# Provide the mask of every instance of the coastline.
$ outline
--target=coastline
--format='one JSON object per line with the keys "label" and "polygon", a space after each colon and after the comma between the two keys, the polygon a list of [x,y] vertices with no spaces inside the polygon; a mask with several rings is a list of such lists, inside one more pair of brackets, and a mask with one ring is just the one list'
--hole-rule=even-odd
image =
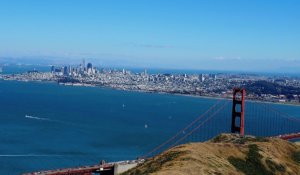
{"label": "coastline", "polygon": [[[79,83],[73,84],[75,83],[60,83],[56,81],[50,81],[52,80],[47,81],[39,80],[25,80],[27,81],[22,80],[18,80],[0,79],[0,81],[12,81],[28,83],[32,82],[45,83],[52,83],[57,84],[63,86],[83,87],[103,88],[114,90],[125,91],[132,92],[151,93],[160,94],[171,95],[180,96],[197,98],[212,99],[218,100],[222,99],[226,100],[230,100],[232,98],[220,97],[206,96],[202,96],[190,94],[173,93],[169,92],[156,91],[138,90],[125,89],[114,87],[103,85],[102,86],[91,84]],[[288,103],[276,102],[264,101],[248,99],[246,101],[252,102],[267,103],[267,104],[282,105],[295,106],[299,107],[300,105],[300,103]]]}

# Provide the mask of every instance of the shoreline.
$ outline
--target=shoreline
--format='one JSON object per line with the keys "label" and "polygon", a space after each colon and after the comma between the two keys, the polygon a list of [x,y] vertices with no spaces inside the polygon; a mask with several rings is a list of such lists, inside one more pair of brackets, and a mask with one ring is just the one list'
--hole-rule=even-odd
{"label": "shoreline", "polygon": [[[102,85],[104,86],[95,85],[91,84],[77,83],[74,85],[74,83],[59,83],[56,81],[47,81],[39,80],[41,81],[33,80],[18,80],[0,79],[0,81],[12,81],[28,83],[32,82],[43,83],[52,83],[57,84],[63,86],[82,87],[102,88],[106,88],[107,89],[123,91],[132,92],[149,93],[160,94],[169,95],[180,96],[196,98],[212,99],[217,100],[223,99],[226,100],[230,100],[231,98],[222,97],[204,96],[195,95],[189,94],[185,94],[166,92],[153,91],[141,90],[135,90],[125,89],[108,86]],[[251,102],[255,102],[271,104],[278,105],[284,105],[300,107],[300,103],[296,104],[297,103],[288,103],[276,102],[264,101],[248,99],[248,100],[245,101]]]}

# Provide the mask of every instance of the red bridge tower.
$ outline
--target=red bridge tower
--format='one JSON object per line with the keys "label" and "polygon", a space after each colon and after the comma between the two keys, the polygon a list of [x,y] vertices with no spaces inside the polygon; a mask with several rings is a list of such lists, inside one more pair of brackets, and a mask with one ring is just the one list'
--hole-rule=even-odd
{"label": "red bridge tower", "polygon": [[234,88],[233,91],[233,98],[232,115],[232,119],[231,132],[234,133],[238,132],[240,135],[244,135],[244,118],[245,102],[246,90],[243,88]]}

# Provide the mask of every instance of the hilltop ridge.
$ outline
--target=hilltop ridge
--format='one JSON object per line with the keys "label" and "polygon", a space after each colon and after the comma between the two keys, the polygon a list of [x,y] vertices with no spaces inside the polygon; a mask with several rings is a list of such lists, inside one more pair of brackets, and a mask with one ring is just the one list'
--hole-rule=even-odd
{"label": "hilltop ridge", "polygon": [[249,136],[241,137],[235,134],[222,134],[206,142],[191,143],[178,146],[164,152],[148,160],[144,163],[122,174],[123,175],[145,175],[149,174],[154,175],[197,175],[201,174],[204,175],[208,174],[221,175],[255,175],[268,175],[287,174],[300,175],[300,145],[295,144],[278,138],[264,138]]}

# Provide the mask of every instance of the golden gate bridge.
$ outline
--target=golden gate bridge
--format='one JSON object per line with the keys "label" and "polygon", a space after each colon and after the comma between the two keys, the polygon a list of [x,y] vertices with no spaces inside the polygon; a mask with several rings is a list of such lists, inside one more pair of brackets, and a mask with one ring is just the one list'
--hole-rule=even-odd
{"label": "golden gate bridge", "polygon": [[220,99],[205,112],[181,130],[167,140],[151,150],[136,160],[105,163],[105,162],[95,165],[61,169],[36,172],[24,174],[25,175],[90,175],[94,174],[109,175],[113,175],[117,174],[144,162],[147,159],[159,154],[164,151],[181,144],[192,142],[206,141],[221,133],[237,133],[242,136],[247,135],[251,135],[261,137],[277,137],[286,140],[300,139],[300,118],[297,118],[278,110],[268,103],[264,103],[252,101],[245,101],[246,94],[246,90],[242,88],[233,89],[232,99]]}

